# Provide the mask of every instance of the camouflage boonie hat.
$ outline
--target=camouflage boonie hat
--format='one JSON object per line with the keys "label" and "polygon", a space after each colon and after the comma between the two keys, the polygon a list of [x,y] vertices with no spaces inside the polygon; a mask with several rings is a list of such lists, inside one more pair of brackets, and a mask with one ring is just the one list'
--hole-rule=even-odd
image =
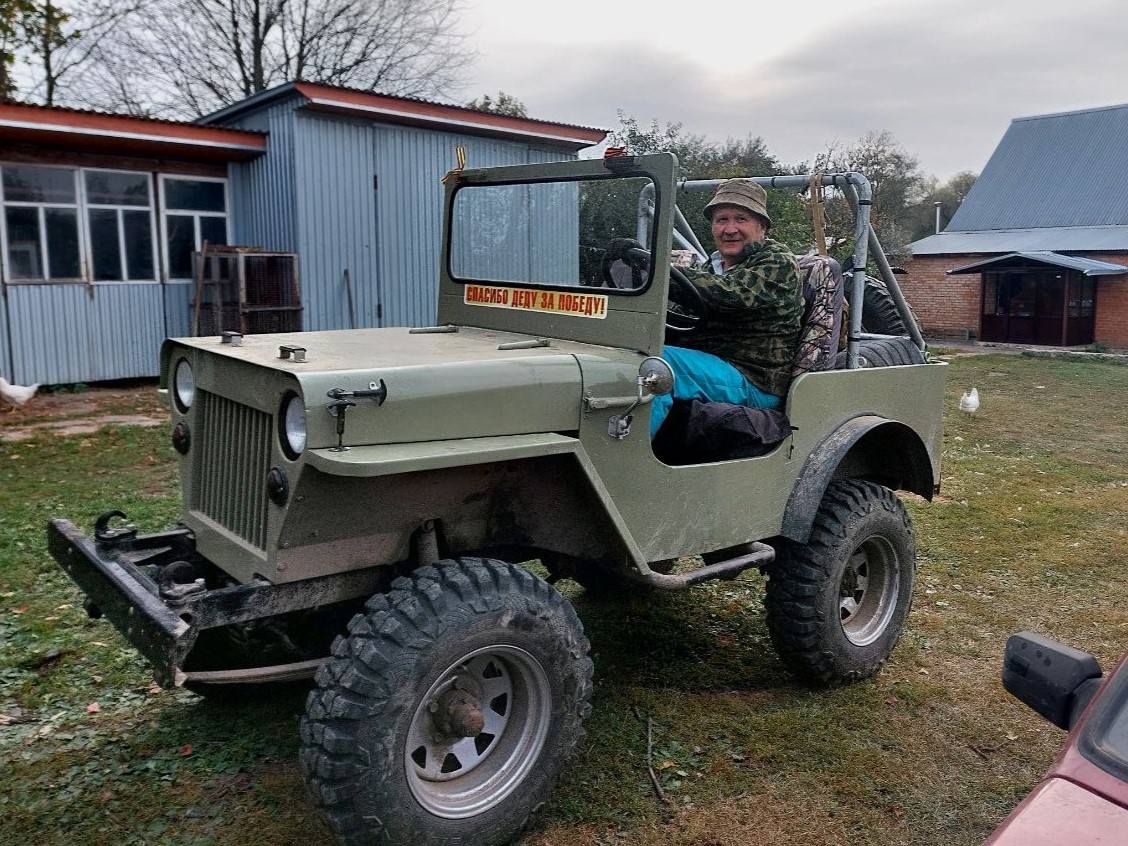
{"label": "camouflage boonie hat", "polygon": [[751,180],[738,178],[724,181],[719,185],[713,199],[704,207],[704,216],[711,221],[713,211],[717,206],[728,205],[735,206],[756,214],[764,219],[768,228],[773,224],[766,208],[766,192],[764,188]]}

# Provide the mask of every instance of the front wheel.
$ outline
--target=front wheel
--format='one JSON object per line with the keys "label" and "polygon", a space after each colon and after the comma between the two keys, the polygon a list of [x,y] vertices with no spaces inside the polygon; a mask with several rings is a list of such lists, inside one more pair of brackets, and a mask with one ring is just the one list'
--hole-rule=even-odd
{"label": "front wheel", "polygon": [[821,685],[863,680],[877,672],[900,638],[911,604],[915,573],[915,538],[909,517],[901,501],[888,489],[872,483],[853,480],[832,481],[822,500],[807,545],[788,543],[770,570],[765,601],[770,635],[782,660],[800,677]]}
{"label": "front wheel", "polygon": [[590,709],[592,667],[581,625],[568,602],[544,581],[514,565],[486,558],[441,562],[394,581],[390,593],[375,596],[349,625],[349,635],[334,643],[332,660],[320,670],[302,724],[301,762],[311,796],[343,844],[499,844],[511,841],[548,797],[559,773],[583,733],[582,723]]}

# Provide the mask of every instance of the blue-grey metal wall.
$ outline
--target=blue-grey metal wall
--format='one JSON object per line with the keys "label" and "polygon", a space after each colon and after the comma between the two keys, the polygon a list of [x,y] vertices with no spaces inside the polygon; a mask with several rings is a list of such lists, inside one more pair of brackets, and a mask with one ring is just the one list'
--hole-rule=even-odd
{"label": "blue-grey metal wall", "polygon": [[10,346],[7,330],[8,323],[7,312],[7,299],[0,290],[0,370],[5,376],[11,380],[14,375],[11,366]]}
{"label": "blue-grey metal wall", "polygon": [[399,127],[381,126],[375,128],[376,164],[379,173],[378,210],[379,269],[384,302],[383,325],[425,325],[434,322],[442,232],[443,176],[456,165],[455,151],[460,145],[465,149],[467,167],[484,167],[557,161],[575,156],[556,151],[533,148],[526,144],[456,134]]}
{"label": "blue-grey metal wall", "polygon": [[159,347],[165,336],[162,301],[162,286],[151,283],[7,285],[7,325],[11,335],[12,356],[9,379],[16,381],[52,384],[101,381],[152,376],[158,372]]}
{"label": "blue-grey metal wall", "polygon": [[514,142],[425,129],[393,126],[352,117],[300,111],[301,99],[296,96],[254,113],[241,115],[231,126],[270,131],[267,155],[249,163],[232,165],[233,236],[237,242],[299,253],[305,330],[424,324],[434,322],[442,220],[443,175],[455,165],[455,148],[464,147],[469,167],[549,162],[575,158],[571,153]]}

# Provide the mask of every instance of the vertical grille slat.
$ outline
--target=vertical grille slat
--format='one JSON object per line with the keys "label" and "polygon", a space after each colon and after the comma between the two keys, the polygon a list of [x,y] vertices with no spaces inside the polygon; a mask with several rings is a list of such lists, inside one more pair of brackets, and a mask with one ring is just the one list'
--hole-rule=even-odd
{"label": "vertical grille slat", "polygon": [[265,491],[265,478],[269,469],[271,417],[267,414],[208,392],[200,391],[201,406],[195,436],[199,445],[193,476],[192,508],[201,512],[260,549],[265,548],[267,506]]}

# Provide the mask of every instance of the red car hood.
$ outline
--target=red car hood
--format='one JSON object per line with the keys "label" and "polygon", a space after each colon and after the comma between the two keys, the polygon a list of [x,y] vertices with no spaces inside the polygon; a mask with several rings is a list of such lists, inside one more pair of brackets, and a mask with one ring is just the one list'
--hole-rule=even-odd
{"label": "red car hood", "polygon": [[1050,777],[1040,783],[985,842],[983,846],[1128,846],[1128,810],[1070,781],[1057,777]]}

